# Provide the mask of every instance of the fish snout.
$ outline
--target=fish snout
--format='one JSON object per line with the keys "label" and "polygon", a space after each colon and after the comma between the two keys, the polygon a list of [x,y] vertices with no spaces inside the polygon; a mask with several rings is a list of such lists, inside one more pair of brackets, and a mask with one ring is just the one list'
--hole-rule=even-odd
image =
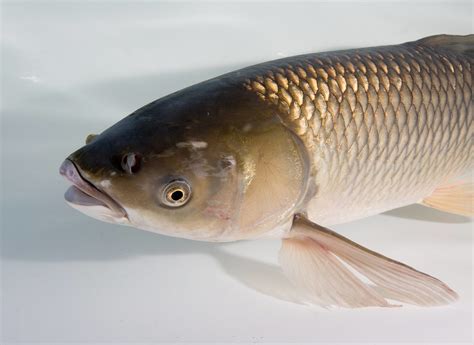
{"label": "fish snout", "polygon": [[68,159],[66,159],[61,165],[59,169],[59,173],[75,185],[79,183],[82,179],[76,167],[72,161]]}
{"label": "fish snout", "polygon": [[[111,212],[106,212],[109,218],[123,219],[127,217],[127,214],[123,207],[104,191],[99,189],[90,182],[83,178],[75,163],[69,159],[66,159],[61,165],[58,172],[73,184],[65,193],[65,198],[67,202],[73,205],[89,206],[102,206],[107,208]],[[101,215],[105,215],[103,211]]]}

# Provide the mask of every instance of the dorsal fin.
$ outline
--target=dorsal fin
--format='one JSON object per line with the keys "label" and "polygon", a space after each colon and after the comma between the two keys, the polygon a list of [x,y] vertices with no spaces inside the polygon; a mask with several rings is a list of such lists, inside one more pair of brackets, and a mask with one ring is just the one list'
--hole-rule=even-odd
{"label": "dorsal fin", "polygon": [[474,58],[474,34],[464,35],[452,35],[440,34],[442,35],[437,35],[426,37],[414,42],[419,45],[429,46],[439,48],[445,49],[468,55]]}

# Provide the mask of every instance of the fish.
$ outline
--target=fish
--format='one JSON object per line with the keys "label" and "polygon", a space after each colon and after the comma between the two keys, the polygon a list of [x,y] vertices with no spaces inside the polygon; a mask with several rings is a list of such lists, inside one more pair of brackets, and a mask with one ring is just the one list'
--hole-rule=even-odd
{"label": "fish", "polygon": [[87,136],[86,145],[66,157],[59,172],[72,184],[64,195],[68,204],[86,215],[108,222],[134,227],[164,235],[200,241],[223,242],[269,238],[281,238],[279,260],[282,270],[296,291],[308,297],[308,303],[330,308],[394,307],[404,305],[435,306],[453,303],[458,297],[456,292],[440,280],[356,243],[327,228],[415,203],[443,211],[471,217],[473,213],[473,84],[474,38],[473,34],[464,36],[437,35],[402,44],[299,55],[250,66],[185,88],[142,107],[99,134]]}

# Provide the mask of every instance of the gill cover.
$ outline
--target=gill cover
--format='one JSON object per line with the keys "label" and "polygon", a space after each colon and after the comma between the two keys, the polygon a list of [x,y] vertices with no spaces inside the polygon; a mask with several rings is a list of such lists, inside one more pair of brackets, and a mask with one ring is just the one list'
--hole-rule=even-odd
{"label": "gill cover", "polygon": [[238,203],[239,207],[237,216],[238,226],[245,234],[250,235],[256,232],[263,233],[279,225],[284,225],[290,221],[294,212],[298,210],[307,190],[309,167],[307,153],[299,139],[289,130],[279,123],[255,133],[245,139],[246,150],[241,152],[242,156],[240,170],[242,177],[240,199]]}

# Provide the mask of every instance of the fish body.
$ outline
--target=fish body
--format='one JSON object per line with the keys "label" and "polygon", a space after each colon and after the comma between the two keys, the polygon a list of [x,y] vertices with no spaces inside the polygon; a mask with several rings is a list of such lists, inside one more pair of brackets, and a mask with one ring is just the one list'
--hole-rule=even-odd
{"label": "fish body", "polygon": [[[473,166],[472,145],[473,123],[472,68],[474,57],[474,36],[451,36],[441,35],[399,45],[296,56],[248,67],[189,87],[146,105],[98,135],[88,136],[84,147],[71,154],[61,166],[60,173],[74,184],[66,193],[68,203],[82,212],[104,221],[127,225],[167,235],[205,241],[231,241],[271,236],[283,238],[280,259],[285,275],[317,304],[351,307],[392,305],[386,299],[421,305],[437,305],[454,301],[456,294],[441,281],[363,247],[323,227],[379,213],[394,208],[418,202],[449,212],[472,215],[472,181],[460,180]],[[341,261],[368,277],[372,284],[365,283],[351,273]]]}
{"label": "fish body", "polygon": [[422,201],[441,185],[470,171],[474,161],[472,149],[473,124],[472,71],[473,57],[439,45],[441,36],[399,45],[306,55],[270,62],[250,71],[246,86],[264,101],[277,106],[282,121],[302,139],[311,159],[311,175],[314,179],[313,194],[304,208],[310,217],[325,226],[353,220]]}

